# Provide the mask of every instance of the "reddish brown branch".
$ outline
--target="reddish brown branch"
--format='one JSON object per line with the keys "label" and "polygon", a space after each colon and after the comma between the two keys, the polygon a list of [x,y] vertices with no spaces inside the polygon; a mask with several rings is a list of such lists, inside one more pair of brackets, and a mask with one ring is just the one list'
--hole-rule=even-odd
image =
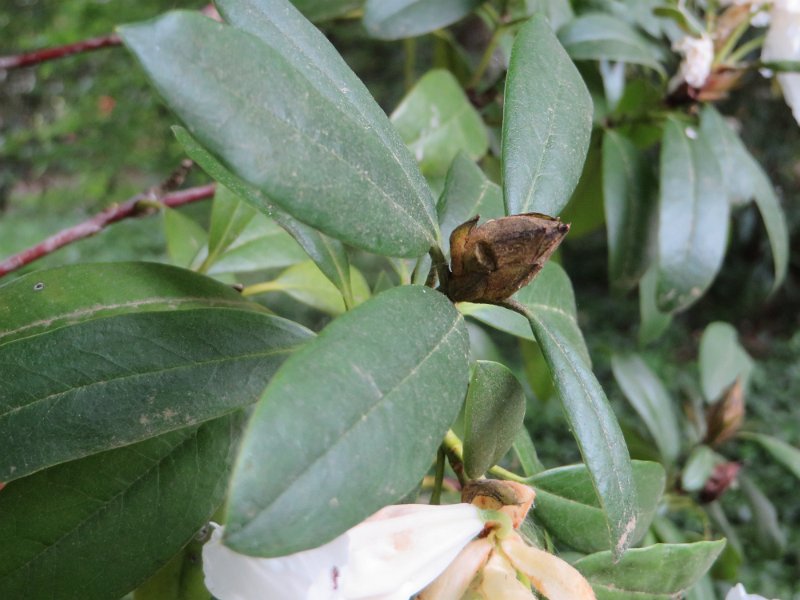
{"label": "reddish brown branch", "polygon": [[121,204],[110,206],[87,221],[61,231],[39,243],[0,262],[0,277],[18,269],[39,259],[70,243],[93,236],[101,231],[108,225],[127,218],[145,216],[151,214],[156,210],[156,203],[173,208],[193,202],[210,198],[214,195],[215,185],[209,184],[165,194],[160,197],[152,191],[137,195]]}
{"label": "reddish brown branch", "polygon": [[19,54],[0,57],[0,69],[11,69],[24,67],[66,57],[71,55],[93,51],[104,48],[121,45],[121,40],[117,34],[112,33],[107,35],[57,47],[42,49]]}

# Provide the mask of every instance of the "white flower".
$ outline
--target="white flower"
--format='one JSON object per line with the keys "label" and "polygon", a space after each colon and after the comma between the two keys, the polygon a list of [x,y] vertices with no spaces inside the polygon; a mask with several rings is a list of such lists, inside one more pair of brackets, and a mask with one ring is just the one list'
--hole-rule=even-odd
{"label": "white flower", "polygon": [[[771,22],[762,51],[762,61],[800,61],[800,0],[784,0],[774,3],[771,13]],[[796,121],[800,124],[800,73],[779,73],[777,77],[787,103],[791,108]]]}
{"label": "white flower", "polygon": [[714,56],[714,49],[712,40],[706,33],[700,37],[686,36],[676,42],[673,46],[673,50],[681,53],[684,57],[679,69],[679,77],[693,87],[698,88],[702,87],[710,74]]}
{"label": "white flower", "polygon": [[405,600],[434,580],[485,526],[480,511],[469,503],[443,506],[419,505],[402,505],[386,507],[334,540],[320,547],[283,557],[267,559],[241,555],[222,545],[222,528],[217,528],[203,550],[206,587],[221,600]]}
{"label": "white flower", "polygon": [[759,595],[753,594],[748,594],[742,584],[738,583],[735,587],[731,588],[731,589],[726,596],[725,600],[769,600],[764,597]]}

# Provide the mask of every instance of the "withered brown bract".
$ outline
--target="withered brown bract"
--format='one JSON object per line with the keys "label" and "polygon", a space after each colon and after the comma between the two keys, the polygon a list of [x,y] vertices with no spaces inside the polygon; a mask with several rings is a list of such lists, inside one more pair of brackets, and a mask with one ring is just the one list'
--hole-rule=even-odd
{"label": "withered brown bract", "polygon": [[496,303],[507,299],[532,280],[568,233],[570,226],[556,218],[537,213],[526,213],[488,221],[477,227],[478,215],[457,227],[450,236],[451,262],[447,294],[454,301],[462,301]]}

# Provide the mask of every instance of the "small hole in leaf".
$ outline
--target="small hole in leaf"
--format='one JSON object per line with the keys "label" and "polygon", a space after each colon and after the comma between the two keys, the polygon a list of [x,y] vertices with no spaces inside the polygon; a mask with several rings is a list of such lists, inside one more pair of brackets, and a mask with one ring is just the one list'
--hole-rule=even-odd
{"label": "small hole in leaf", "polygon": [[41,291],[43,288],[44,290],[45,284],[42,282],[37,282],[33,287],[34,291]]}

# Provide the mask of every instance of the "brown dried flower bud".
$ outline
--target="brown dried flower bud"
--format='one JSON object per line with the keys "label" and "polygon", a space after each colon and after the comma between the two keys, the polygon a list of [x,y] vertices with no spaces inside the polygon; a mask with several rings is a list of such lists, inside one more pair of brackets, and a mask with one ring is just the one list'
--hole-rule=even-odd
{"label": "brown dried flower bud", "polygon": [[734,436],[738,431],[743,421],[745,412],[744,393],[740,379],[737,379],[725,392],[721,399],[711,406],[706,413],[707,432],[705,438],[705,442],[711,445],[719,445]]}
{"label": "brown dried flower bud", "polygon": [[510,517],[514,528],[518,528],[524,520],[533,503],[535,496],[534,490],[528,486],[513,481],[482,479],[467,482],[462,490],[461,497],[462,502],[472,504],[482,509],[497,510],[504,512]]}
{"label": "brown dried flower bud", "polygon": [[569,231],[570,226],[556,218],[536,213],[527,213],[488,221],[477,227],[478,216],[457,227],[450,236],[451,260],[451,271],[447,293],[451,300],[494,303],[504,301],[530,282],[538,273]]}
{"label": "brown dried flower bud", "polygon": [[699,493],[699,499],[704,503],[708,503],[716,500],[720,498],[730,486],[736,478],[741,467],[740,463],[732,462],[727,462],[715,466],[712,473]]}

